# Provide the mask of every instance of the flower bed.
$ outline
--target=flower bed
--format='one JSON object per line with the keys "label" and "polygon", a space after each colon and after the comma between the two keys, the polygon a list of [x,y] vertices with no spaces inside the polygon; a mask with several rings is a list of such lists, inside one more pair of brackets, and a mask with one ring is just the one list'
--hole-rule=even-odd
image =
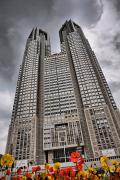
{"label": "flower bed", "polygon": [[[52,165],[48,164],[45,164],[44,166],[44,170],[41,169],[41,166],[33,166],[31,169],[31,171],[28,171],[28,167],[20,168],[18,168],[16,172],[13,175],[13,172],[11,172],[11,167],[14,162],[14,156],[13,158],[10,154],[6,154],[1,157],[0,162],[1,170],[0,179],[6,179],[10,177],[13,180],[24,180],[28,179],[29,180],[33,179],[38,180],[119,180],[120,178],[120,162],[119,162],[116,160],[109,160],[109,158],[105,156],[100,157],[100,161],[101,167],[94,166],[92,165],[89,167],[87,167],[84,160],[84,158],[78,153],[80,152],[72,152],[70,156],[70,160],[74,163],[74,168],[70,166],[70,167],[63,168],[61,167],[61,163],[58,162]],[[86,170],[84,170],[83,165],[86,166],[86,168]]]}

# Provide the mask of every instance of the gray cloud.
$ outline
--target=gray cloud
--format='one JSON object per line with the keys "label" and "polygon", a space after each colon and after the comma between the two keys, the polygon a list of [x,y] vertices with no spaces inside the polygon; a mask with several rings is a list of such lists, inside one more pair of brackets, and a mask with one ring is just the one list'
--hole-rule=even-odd
{"label": "gray cloud", "polygon": [[10,119],[11,112],[7,110],[8,111],[4,110],[0,110],[0,120],[1,120],[5,119],[3,120],[8,122],[8,119]]}
{"label": "gray cloud", "polygon": [[[20,64],[21,61],[20,58],[22,59],[22,54],[20,54],[20,51],[21,45],[25,45],[26,36],[28,35],[33,26],[39,26],[47,29],[52,35],[50,35],[53,36],[54,31],[57,37],[56,41],[57,39],[58,41],[58,33],[57,28],[59,20],[60,22],[60,27],[62,22],[63,23],[66,18],[72,18],[72,16],[75,18],[80,18],[81,23],[86,25],[87,26],[91,25],[96,23],[100,17],[102,10],[101,11],[102,6],[100,2],[101,1],[91,0],[80,0],[82,1],[77,0],[73,1],[74,0],[67,1],[69,0],[63,0],[59,1],[49,0],[42,1],[36,0],[37,1],[31,0],[25,0],[27,1],[21,0],[22,1],[16,0],[4,0],[6,1],[1,1],[0,8],[1,29],[0,32],[0,50],[1,48],[0,55],[0,75],[4,78],[9,80],[14,74],[16,64]],[[86,12],[85,10],[86,7]]]}
{"label": "gray cloud", "polygon": [[112,0],[110,1],[114,4],[114,8],[115,7],[118,14],[120,14],[120,1],[118,0]]}
{"label": "gray cloud", "polygon": [[117,104],[119,104],[120,98],[120,81],[110,81],[109,85],[115,99]]}
{"label": "gray cloud", "polygon": [[115,35],[113,39],[113,43],[115,47],[116,50],[120,51],[120,33],[119,33],[115,34]]}
{"label": "gray cloud", "polygon": [[113,66],[113,63],[111,59],[111,61],[109,60],[102,59],[101,62],[101,66],[105,66],[109,67]]}
{"label": "gray cloud", "polygon": [[53,15],[56,15],[58,17],[64,18],[64,19],[72,17],[79,20],[82,24],[88,26],[94,24],[98,21],[101,16],[103,8],[102,3],[102,1],[90,0],[80,0],[82,1],[76,0],[60,0],[62,1],[56,0],[53,7]]}
{"label": "gray cloud", "polygon": [[[103,3],[103,13],[100,20],[99,20],[95,26],[91,28],[86,30],[86,35],[88,35],[88,39],[89,39],[92,46],[95,51],[96,54],[101,65],[105,75],[107,78],[108,82],[113,81],[119,81],[120,77],[120,55],[119,46],[120,40],[119,35],[120,19],[120,15],[118,11],[116,9],[116,4],[112,1],[104,0]],[[116,0],[116,2],[120,2]]]}
{"label": "gray cloud", "polygon": [[[28,26],[31,24],[31,26],[37,25],[36,21],[40,22],[40,18],[42,20],[49,17],[48,15],[52,5],[52,1],[46,0],[48,1],[38,1],[28,0],[24,1],[12,0],[11,1],[7,0],[5,1],[1,1],[0,4],[0,20],[1,24],[0,29],[0,76],[6,79],[11,80],[12,76],[14,75],[15,71],[16,64],[20,64],[19,60],[20,52],[20,46],[23,45],[24,30],[25,24]],[[23,22],[24,23],[20,26],[24,25],[24,27],[20,27],[18,26],[19,22]],[[45,18],[41,18],[42,16]],[[20,57],[21,59],[22,61],[22,57]]]}
{"label": "gray cloud", "polygon": [[11,77],[13,73],[14,62],[13,59],[13,51],[11,46],[10,43],[8,35],[8,31],[7,27],[9,27],[9,23],[7,21],[5,25],[4,23],[0,28],[0,76],[4,77],[3,76],[6,78],[7,77]]}
{"label": "gray cloud", "polygon": [[7,17],[13,21],[15,21],[23,18],[28,20],[29,18],[32,21],[39,18],[40,19],[42,20],[43,19],[37,16],[41,13],[39,12],[43,13],[43,16],[45,13],[47,18],[48,16],[48,15],[52,8],[53,4],[53,0],[40,1],[38,0],[37,1],[31,0],[25,0],[27,1],[21,0],[22,1],[17,0],[13,0],[9,1],[10,0],[4,0],[6,1],[1,1],[1,6],[0,6],[1,8],[2,16],[6,16]]}
{"label": "gray cloud", "polygon": [[120,82],[112,81],[114,82],[110,82],[110,87],[113,93],[117,93],[115,92],[120,91]]}

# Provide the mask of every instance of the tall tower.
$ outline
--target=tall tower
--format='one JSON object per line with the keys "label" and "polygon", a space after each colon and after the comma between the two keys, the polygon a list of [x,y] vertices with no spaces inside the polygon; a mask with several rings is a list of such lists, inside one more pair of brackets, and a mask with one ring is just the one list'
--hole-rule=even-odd
{"label": "tall tower", "polygon": [[8,137],[6,151],[11,153],[18,159],[25,159],[34,160],[41,164],[45,162],[67,161],[70,153],[79,147],[86,158],[93,158],[101,156],[102,154],[111,153],[112,156],[120,154],[120,115],[109,88],[98,62],[94,53],[91,48],[87,39],[86,39],[82,30],[77,24],[70,20],[64,23],[59,32],[61,47],[61,52],[56,54],[50,54],[50,41],[47,33],[37,28],[33,30],[28,38],[22,65],[20,70],[15,97],[11,122]]}
{"label": "tall tower", "polygon": [[[86,39],[82,30],[78,25],[70,20],[65,22],[65,23],[62,27],[59,32],[61,45],[61,50],[67,54],[68,58],[75,90],[77,107],[79,112],[81,125],[83,134],[85,152],[87,157],[89,158],[89,152],[94,157],[98,157],[106,152],[110,152],[114,154],[120,154],[120,119],[119,112],[117,108],[107,83],[94,53],[91,48],[87,39]],[[90,141],[90,147],[89,144],[89,139]]]}
{"label": "tall tower", "polygon": [[48,34],[40,29],[36,28],[34,29],[33,29],[27,40],[25,51],[22,64],[20,67],[20,70],[17,85],[13,108],[11,122],[9,129],[7,144],[6,148],[6,152],[10,152],[14,155],[16,159],[23,159],[36,160],[36,156],[40,161],[43,157],[43,132],[42,134],[43,128],[42,108],[43,100],[43,65],[44,57],[48,55],[50,55],[51,51],[50,46],[50,42]]}

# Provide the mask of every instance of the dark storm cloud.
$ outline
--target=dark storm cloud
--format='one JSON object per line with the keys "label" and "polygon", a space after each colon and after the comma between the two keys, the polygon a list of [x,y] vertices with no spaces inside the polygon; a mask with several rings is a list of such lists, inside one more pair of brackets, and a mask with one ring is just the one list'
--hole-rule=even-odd
{"label": "dark storm cloud", "polygon": [[[10,80],[12,76],[13,76],[15,72],[16,64],[20,64],[20,63],[22,59],[22,53],[20,51],[21,46],[26,46],[25,45],[25,41],[27,37],[28,33],[29,33],[33,26],[40,26],[44,28],[45,27],[48,31],[48,33],[50,28],[50,33],[53,32],[58,33],[56,29],[59,21],[63,23],[66,18],[72,18],[72,15],[74,18],[78,17],[82,24],[86,24],[88,26],[96,23],[100,17],[102,10],[102,3],[96,3],[99,1],[93,0],[80,0],[82,1],[76,0],[60,0],[62,1],[54,0],[9,0],[2,0],[0,3],[0,19],[1,23],[0,32],[0,76],[6,79]],[[22,47],[22,52],[23,50],[24,52],[23,47]],[[85,10],[86,7],[86,12]]]}
{"label": "dark storm cloud", "polygon": [[[53,0],[14,0],[8,1],[10,0],[5,0],[0,2],[1,6],[0,7],[1,7],[1,11],[3,14],[3,16],[7,16],[5,17],[9,18],[14,21],[18,20],[22,18],[26,19],[30,19],[32,20],[38,17],[36,16],[39,15],[40,11],[43,13],[44,11],[47,17],[49,13],[50,12],[53,5]],[[42,19],[40,16],[39,19]]]}
{"label": "dark storm cloud", "polygon": [[118,14],[120,14],[120,1],[118,0],[112,0],[112,4],[113,3],[115,8],[116,8]]}
{"label": "dark storm cloud", "polygon": [[[23,27],[18,27],[17,24],[21,21],[23,21],[29,24],[30,20],[34,27],[34,22],[39,19],[39,21],[43,19],[46,20],[44,19],[46,18],[41,18],[43,13],[44,17],[48,16],[49,10],[50,10],[52,5],[52,1],[46,0],[47,1],[43,1],[25,0],[27,1],[19,0],[14,0],[8,1],[10,0],[0,1],[0,23],[1,21],[0,30],[0,77],[3,78],[10,80],[14,73],[15,67],[16,65],[16,61],[19,60],[20,53],[19,53],[18,49],[20,49],[20,46],[22,42],[22,33],[24,37],[24,32],[20,31],[24,29]],[[17,62],[19,65],[20,63],[21,62]]]}
{"label": "dark storm cloud", "polygon": [[7,24],[2,24],[2,26],[0,28],[0,76],[3,77],[4,75],[4,78],[9,77],[11,77],[13,73],[14,62],[13,61],[13,51],[11,47],[8,35],[8,29],[6,28],[10,27],[10,24],[9,23],[4,21]]}
{"label": "dark storm cloud", "polygon": [[66,19],[66,17],[78,19],[81,24],[82,22],[82,25],[90,26],[94,24],[98,21],[101,16],[103,8],[102,1],[90,0],[60,0],[62,1],[56,0],[53,7],[53,15],[55,15],[59,17],[62,17],[62,19]]}

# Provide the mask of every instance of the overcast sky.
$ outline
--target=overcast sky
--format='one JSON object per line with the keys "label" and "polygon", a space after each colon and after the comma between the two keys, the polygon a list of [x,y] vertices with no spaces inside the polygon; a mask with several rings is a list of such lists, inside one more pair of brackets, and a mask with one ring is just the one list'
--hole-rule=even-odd
{"label": "overcast sky", "polygon": [[105,76],[108,82],[118,107],[120,107],[120,0],[0,0],[0,153],[4,153],[7,138],[8,128],[10,121],[14,97],[19,67],[22,61],[26,40],[32,28],[37,26],[46,31],[50,34],[52,46],[52,53],[60,51],[58,31],[66,19],[71,19],[77,23],[81,26],[95,53],[101,66]]}

